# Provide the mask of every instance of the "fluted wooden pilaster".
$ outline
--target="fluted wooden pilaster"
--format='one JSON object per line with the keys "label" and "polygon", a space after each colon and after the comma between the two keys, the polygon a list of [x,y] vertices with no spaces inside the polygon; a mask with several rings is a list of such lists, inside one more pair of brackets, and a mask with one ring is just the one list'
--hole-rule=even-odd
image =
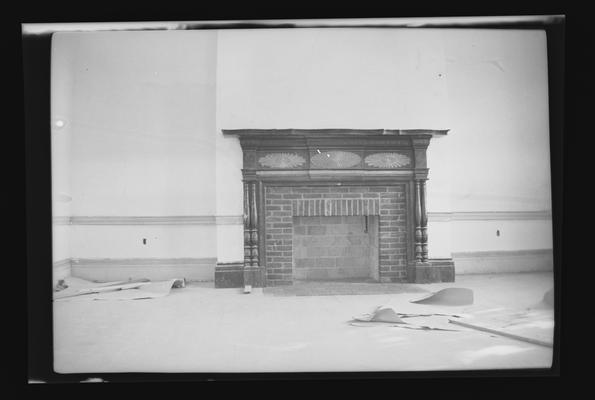
{"label": "fluted wooden pilaster", "polygon": [[419,185],[420,187],[420,206],[421,216],[420,220],[421,236],[421,262],[428,262],[428,246],[427,223],[428,219],[426,209],[426,185],[425,180],[421,180]]}
{"label": "fluted wooden pilaster", "polygon": [[421,194],[421,185],[420,180],[415,180],[415,256],[416,262],[422,262],[422,217]]}
{"label": "fluted wooden pilaster", "polygon": [[244,182],[244,213],[243,217],[244,221],[244,266],[251,266],[251,239],[251,223],[250,200],[250,184]]}
{"label": "fluted wooden pilaster", "polygon": [[259,246],[258,229],[258,219],[257,194],[256,190],[257,184],[253,181],[250,185],[250,237],[251,255],[250,266],[259,266],[259,255],[258,250]]}

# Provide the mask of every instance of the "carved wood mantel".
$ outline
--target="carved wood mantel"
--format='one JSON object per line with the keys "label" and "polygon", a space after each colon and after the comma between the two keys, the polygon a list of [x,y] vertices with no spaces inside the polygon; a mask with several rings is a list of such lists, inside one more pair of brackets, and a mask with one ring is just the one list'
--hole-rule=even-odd
{"label": "carved wood mantel", "polygon": [[429,266],[426,202],[426,182],[428,174],[426,151],[432,137],[445,136],[448,130],[386,130],[382,129],[366,130],[342,129],[239,129],[222,131],[225,136],[238,136],[243,152],[244,218],[244,283],[257,287],[267,285],[264,239],[265,235],[264,208],[265,187],[270,186],[323,185],[402,184],[406,186],[408,223],[408,251],[409,281],[421,281],[414,277],[417,269]]}

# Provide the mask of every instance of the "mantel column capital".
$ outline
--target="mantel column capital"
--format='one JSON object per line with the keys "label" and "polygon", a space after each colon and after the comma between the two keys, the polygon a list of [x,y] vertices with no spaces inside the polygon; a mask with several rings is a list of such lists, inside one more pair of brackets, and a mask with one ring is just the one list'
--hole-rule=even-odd
{"label": "mantel column capital", "polygon": [[244,183],[245,182],[253,182],[258,180],[256,172],[256,170],[248,169],[242,169],[242,174]]}
{"label": "mantel column capital", "polygon": [[429,170],[428,168],[421,168],[423,169],[416,168],[416,169],[414,172],[413,177],[415,181],[426,181],[428,180]]}

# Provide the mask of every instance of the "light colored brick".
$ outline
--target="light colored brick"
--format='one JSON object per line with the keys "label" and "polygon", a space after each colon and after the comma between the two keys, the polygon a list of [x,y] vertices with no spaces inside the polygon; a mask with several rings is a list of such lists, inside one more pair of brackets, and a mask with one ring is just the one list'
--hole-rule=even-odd
{"label": "light colored brick", "polygon": [[307,247],[307,257],[309,258],[322,257],[328,256],[328,247],[324,247],[312,246],[311,247]]}
{"label": "light colored brick", "polygon": [[335,267],[336,265],[336,258],[316,258],[315,260],[316,267]]}
{"label": "light colored brick", "polygon": [[308,226],[307,229],[307,234],[310,235],[323,235],[327,233],[327,230],[325,226]]}
{"label": "light colored brick", "polygon": [[295,235],[305,235],[306,233],[306,227],[304,226],[294,226],[293,231]]}

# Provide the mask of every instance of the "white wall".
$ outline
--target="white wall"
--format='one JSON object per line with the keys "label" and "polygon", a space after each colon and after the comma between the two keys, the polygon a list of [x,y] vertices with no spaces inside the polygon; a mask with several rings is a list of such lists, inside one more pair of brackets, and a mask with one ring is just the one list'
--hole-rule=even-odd
{"label": "white wall", "polygon": [[[94,226],[72,225],[71,254],[72,258],[209,258],[217,256],[217,245],[214,225],[202,226],[180,225],[176,226],[158,225],[129,226],[99,225]],[[146,239],[146,244],[143,244],[142,238]]]}
{"label": "white wall", "polygon": [[[70,101],[70,109],[62,113],[72,134],[70,148],[71,216],[174,216],[215,214],[215,93],[216,31],[172,32],[134,32],[61,33],[54,36],[54,50],[63,56],[67,67],[54,70],[55,91]],[[187,227],[163,226],[152,228],[141,226],[88,226],[73,228],[73,247],[71,253],[73,257],[166,257],[213,256],[216,248],[214,225],[193,226],[191,236]],[[66,75],[72,85],[59,90]],[[149,235],[148,245],[138,246]]]}
{"label": "white wall", "polygon": [[[450,136],[433,143],[429,151],[429,166],[432,170],[430,190],[428,203],[432,210],[441,211],[438,199],[447,186],[442,183],[450,182],[450,205],[452,211],[523,211],[551,209],[550,187],[547,60],[545,33],[540,31],[454,30],[443,34],[446,62],[447,101],[444,105],[449,119],[448,128],[452,129]],[[441,179],[441,167],[446,164],[450,165],[449,179]]]}
{"label": "white wall", "polygon": [[71,51],[75,54],[72,72],[76,84],[72,95],[73,163],[77,166],[72,171],[73,199],[73,215],[184,215],[211,214],[215,212],[214,175],[215,70],[216,32],[201,31],[197,32],[112,32],[64,34],[66,40],[71,40]]}
{"label": "white wall", "polygon": [[[504,211],[538,211],[551,209],[550,190],[546,41],[544,32],[535,31],[403,29],[282,29],[278,30],[228,30],[219,32],[217,90],[217,114],[218,150],[225,151],[226,163],[218,163],[217,182],[227,182],[220,208],[230,213],[241,211],[241,184],[238,178],[241,165],[241,150],[237,144],[221,138],[220,129],[257,128],[376,128],[399,129],[416,128],[451,129],[447,137],[433,139],[428,151],[430,178],[427,185],[427,212]],[[480,249],[515,250],[521,248],[551,248],[551,221],[503,220],[486,223],[479,221],[433,221],[429,223],[430,258],[450,257],[452,252]],[[499,228],[501,236],[494,235]]]}
{"label": "white wall", "polygon": [[[501,211],[532,211],[551,210],[549,146],[547,59],[545,33],[537,31],[476,31],[454,30],[444,35],[448,97],[446,104],[451,132],[448,137],[433,141],[428,151],[430,174],[427,205],[430,212]],[[551,220],[454,221],[429,223],[431,257],[447,257],[449,249],[444,246],[446,235],[450,234],[450,252],[461,252],[497,250],[551,249],[553,245]]]}
{"label": "white wall", "polygon": [[[451,129],[446,137],[433,140],[429,149],[428,212],[502,211],[506,212],[550,210],[550,194],[546,50],[545,35],[539,31],[371,29],[252,30],[67,33],[54,35],[54,49],[61,63],[53,72],[52,116],[63,118],[66,124],[58,135],[53,134],[54,190],[71,195],[71,203],[54,202],[54,215],[93,216],[127,216],[242,215],[241,149],[236,138],[224,138],[220,129],[249,128],[412,128]],[[243,260],[242,225],[156,226],[72,226],[71,247],[62,228],[55,229],[56,254],[70,254],[74,257],[217,257],[221,263]],[[451,252],[552,248],[550,221],[429,221],[430,257],[450,257]]]}
{"label": "white wall", "polygon": [[219,32],[218,97],[218,122],[228,128],[419,128],[420,124],[427,128],[441,129],[446,126],[446,86],[443,76],[446,68],[441,35],[433,31],[369,29],[277,29],[273,30],[227,30]]}

